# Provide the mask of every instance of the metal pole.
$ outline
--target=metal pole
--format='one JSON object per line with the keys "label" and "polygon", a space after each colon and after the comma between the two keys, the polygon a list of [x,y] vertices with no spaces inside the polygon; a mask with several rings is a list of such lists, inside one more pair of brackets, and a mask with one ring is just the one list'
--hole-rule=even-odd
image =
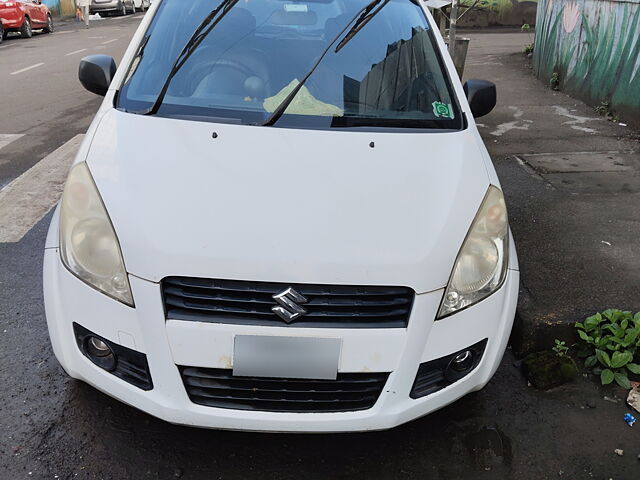
{"label": "metal pole", "polygon": [[439,25],[441,36],[442,34],[443,38],[446,32],[446,26],[447,20],[443,10],[444,6],[438,10],[439,14]]}
{"label": "metal pole", "polygon": [[458,0],[453,0],[451,6],[450,22],[449,35],[449,52],[452,59],[455,59],[455,43],[457,22],[458,10]]}

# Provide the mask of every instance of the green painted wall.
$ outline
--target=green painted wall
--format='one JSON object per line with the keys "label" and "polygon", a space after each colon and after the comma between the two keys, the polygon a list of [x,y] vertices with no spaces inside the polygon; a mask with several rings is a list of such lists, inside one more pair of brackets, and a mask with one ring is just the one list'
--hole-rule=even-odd
{"label": "green painted wall", "polygon": [[596,106],[608,101],[612,110],[635,124],[640,124],[640,0],[540,0],[537,20],[534,59],[534,72],[543,81],[548,82],[554,73],[558,74],[561,89]]}

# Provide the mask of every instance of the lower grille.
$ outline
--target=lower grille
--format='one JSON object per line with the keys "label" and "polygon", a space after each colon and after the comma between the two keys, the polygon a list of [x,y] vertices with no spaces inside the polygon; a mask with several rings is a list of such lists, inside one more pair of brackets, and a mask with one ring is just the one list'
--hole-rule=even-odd
{"label": "lower grille", "polygon": [[186,390],[192,402],[201,405],[220,408],[278,412],[343,412],[369,409],[375,404],[388,378],[389,373],[339,373],[336,380],[319,380],[247,377],[233,377],[232,370],[189,367],[179,367]]}

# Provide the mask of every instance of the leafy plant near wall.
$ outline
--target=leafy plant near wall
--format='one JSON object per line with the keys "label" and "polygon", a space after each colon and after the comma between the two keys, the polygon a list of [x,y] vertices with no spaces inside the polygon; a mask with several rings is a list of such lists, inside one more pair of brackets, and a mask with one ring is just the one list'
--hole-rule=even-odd
{"label": "leafy plant near wall", "polygon": [[555,338],[554,345],[551,350],[559,357],[563,357],[567,356],[568,351],[569,347],[566,346],[566,342],[556,339]]}
{"label": "leafy plant near wall", "polygon": [[550,87],[554,90],[559,90],[560,79],[559,74],[558,72],[555,72],[551,75],[550,80]]}
{"label": "leafy plant near wall", "polygon": [[640,353],[640,311],[634,315],[630,312],[613,309],[608,309],[575,324],[579,336],[582,341],[580,356],[585,357],[585,366],[599,376],[603,385],[609,384],[614,381],[624,388],[630,388],[629,373],[640,374],[640,365],[634,362],[637,353]]}
{"label": "leafy plant near wall", "polygon": [[521,27],[521,32],[526,32],[528,35],[530,43],[526,45],[525,44],[524,53],[525,55],[529,55],[533,53],[534,49],[534,40],[531,34],[531,28],[529,24],[528,23],[524,23]]}
{"label": "leafy plant near wall", "polygon": [[594,111],[608,120],[613,122],[618,123],[619,119],[617,115],[611,110],[610,101],[602,100],[599,106],[594,107]]}

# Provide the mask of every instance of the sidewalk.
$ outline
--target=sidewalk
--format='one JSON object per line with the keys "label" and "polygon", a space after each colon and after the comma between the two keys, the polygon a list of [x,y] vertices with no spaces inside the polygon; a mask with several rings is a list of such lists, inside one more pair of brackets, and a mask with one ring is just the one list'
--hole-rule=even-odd
{"label": "sidewalk", "polygon": [[640,312],[640,135],[629,128],[604,120],[590,107],[560,92],[553,91],[531,74],[529,62],[522,53],[530,38],[524,33],[484,33],[477,31],[467,35],[471,40],[464,78],[479,78],[494,81],[498,89],[498,106],[491,114],[478,120],[480,130],[498,171],[507,199],[512,229],[518,249],[522,281],[518,315],[512,338],[513,349],[519,354],[550,347],[554,338],[565,338],[572,343],[575,339],[572,323],[594,313],[611,307]]}

